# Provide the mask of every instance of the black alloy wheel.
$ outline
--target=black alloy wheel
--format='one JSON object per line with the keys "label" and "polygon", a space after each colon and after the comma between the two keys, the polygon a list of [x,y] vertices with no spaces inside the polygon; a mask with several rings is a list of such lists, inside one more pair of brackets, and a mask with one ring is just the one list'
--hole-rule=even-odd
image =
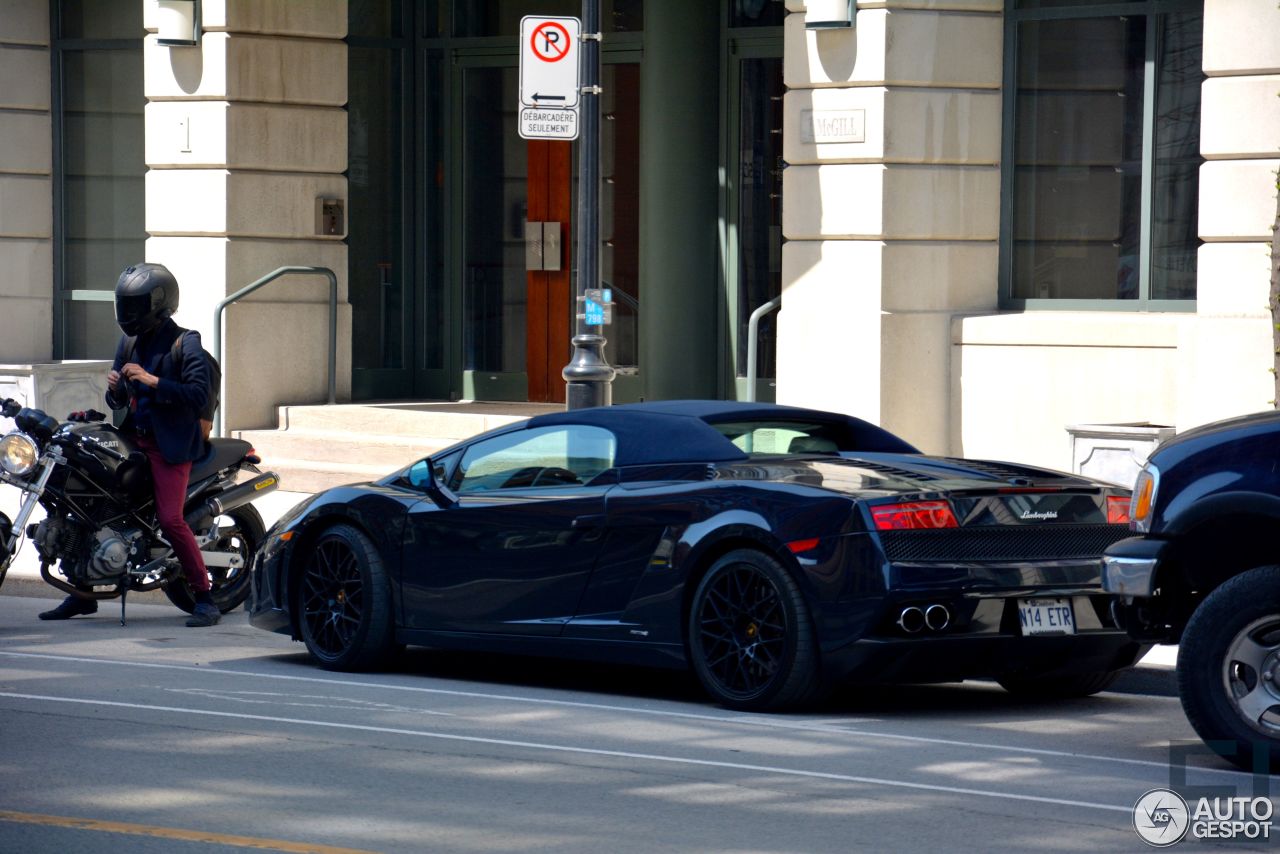
{"label": "black alloy wheel", "polygon": [[1177,665],[1179,695],[1188,720],[1206,744],[1236,766],[1249,771],[1280,771],[1280,566],[1263,566],[1235,576],[1211,592],[1196,609],[1181,637]]}
{"label": "black alloy wheel", "polygon": [[312,657],[325,669],[346,671],[371,669],[385,662],[395,645],[389,586],[381,558],[373,544],[364,533],[348,525],[337,525],[321,534],[307,556],[300,555],[302,568],[296,589],[296,607],[303,640]]}
{"label": "black alloy wheel", "polygon": [[689,618],[688,640],[692,664],[705,689],[719,702],[732,708],[748,710],[777,709],[812,701],[820,691],[817,654],[806,605],[793,577],[773,558],[753,549],[738,549],[719,558],[702,579],[694,595]]}
{"label": "black alloy wheel", "polygon": [[[241,604],[249,595],[251,580],[250,564],[253,554],[265,538],[265,527],[257,510],[249,504],[234,509],[218,519],[218,537],[204,549],[219,552],[233,552],[241,558],[241,565],[237,567],[212,566],[208,568],[213,601],[221,613],[227,613]],[[190,614],[195,608],[194,594],[182,573],[162,588],[167,597],[176,607]]]}

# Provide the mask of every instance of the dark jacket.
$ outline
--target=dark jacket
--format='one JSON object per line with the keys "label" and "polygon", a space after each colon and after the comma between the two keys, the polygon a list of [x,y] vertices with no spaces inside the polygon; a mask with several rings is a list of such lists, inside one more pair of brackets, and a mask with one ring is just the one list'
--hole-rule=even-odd
{"label": "dark jacket", "polygon": [[114,392],[109,388],[106,394],[106,403],[114,409],[130,408],[129,413],[120,427],[127,433],[136,433],[133,407],[129,407],[130,394],[145,399],[155,441],[166,461],[174,464],[197,460],[205,451],[199,419],[208,397],[210,376],[198,332],[192,332],[181,339],[181,365],[173,352],[174,342],[186,331],[169,319],[148,335],[139,338],[128,353],[128,336],[121,336],[112,368],[117,371],[132,360],[160,379],[154,390],[142,384],[121,379]]}

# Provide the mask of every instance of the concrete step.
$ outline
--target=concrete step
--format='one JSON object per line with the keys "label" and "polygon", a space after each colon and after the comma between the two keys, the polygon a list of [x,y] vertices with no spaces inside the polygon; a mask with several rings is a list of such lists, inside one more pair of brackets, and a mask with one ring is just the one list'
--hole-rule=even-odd
{"label": "concrete step", "polygon": [[266,468],[279,473],[283,489],[308,493],[348,483],[373,480],[478,433],[547,412],[562,411],[562,406],[524,403],[470,403],[426,402],[279,407],[279,429],[233,431],[232,435],[252,443]]}
{"label": "concrete step", "polygon": [[280,430],[305,429],[348,433],[357,430],[384,436],[393,435],[458,440],[544,412],[559,411],[563,407],[524,403],[496,404],[447,403],[430,403],[350,404],[329,406],[287,406],[278,408]]}
{"label": "concrete step", "polygon": [[309,429],[292,428],[285,430],[262,430],[236,431],[235,436],[252,444],[260,457],[267,463],[276,458],[353,463],[388,471],[400,467],[453,444],[457,440],[450,438],[427,438],[371,433],[364,429],[344,432]]}
{"label": "concrete step", "polygon": [[276,472],[280,479],[280,488],[291,493],[304,493],[309,494],[345,484],[367,482],[379,479],[395,470],[399,466],[371,466],[354,463],[309,460],[284,457],[264,458],[262,469]]}

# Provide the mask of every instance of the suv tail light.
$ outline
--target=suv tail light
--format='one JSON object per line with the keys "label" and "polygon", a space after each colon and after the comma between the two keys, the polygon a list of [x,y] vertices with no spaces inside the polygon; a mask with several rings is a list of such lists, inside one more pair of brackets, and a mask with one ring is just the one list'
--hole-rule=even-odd
{"label": "suv tail light", "polygon": [[1159,471],[1149,463],[1140,472],[1135,486],[1131,502],[1129,523],[1132,530],[1140,532],[1145,532],[1149,531],[1154,504],[1158,485]]}

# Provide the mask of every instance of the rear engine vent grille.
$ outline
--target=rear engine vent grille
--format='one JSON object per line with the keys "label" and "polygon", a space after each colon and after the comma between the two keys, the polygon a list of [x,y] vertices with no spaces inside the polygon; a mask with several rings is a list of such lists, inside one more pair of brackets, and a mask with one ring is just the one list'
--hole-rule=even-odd
{"label": "rear engine vent grille", "polygon": [[905,469],[878,462],[874,462],[851,456],[850,462],[861,468],[881,474],[900,479],[908,479],[921,482],[936,481],[941,479],[925,472]]}
{"label": "rear engine vent grille", "polygon": [[1002,479],[1027,478],[1042,480],[1046,478],[1046,473],[1042,470],[1027,468],[1013,464],[990,461],[952,458],[947,459],[960,467]]}
{"label": "rear engine vent grille", "polygon": [[904,531],[887,531],[880,534],[888,559],[892,562],[978,562],[1034,560],[1059,560],[1097,558],[1111,544],[1130,535],[1128,527],[1119,525],[1037,525],[991,526],[938,530]]}

